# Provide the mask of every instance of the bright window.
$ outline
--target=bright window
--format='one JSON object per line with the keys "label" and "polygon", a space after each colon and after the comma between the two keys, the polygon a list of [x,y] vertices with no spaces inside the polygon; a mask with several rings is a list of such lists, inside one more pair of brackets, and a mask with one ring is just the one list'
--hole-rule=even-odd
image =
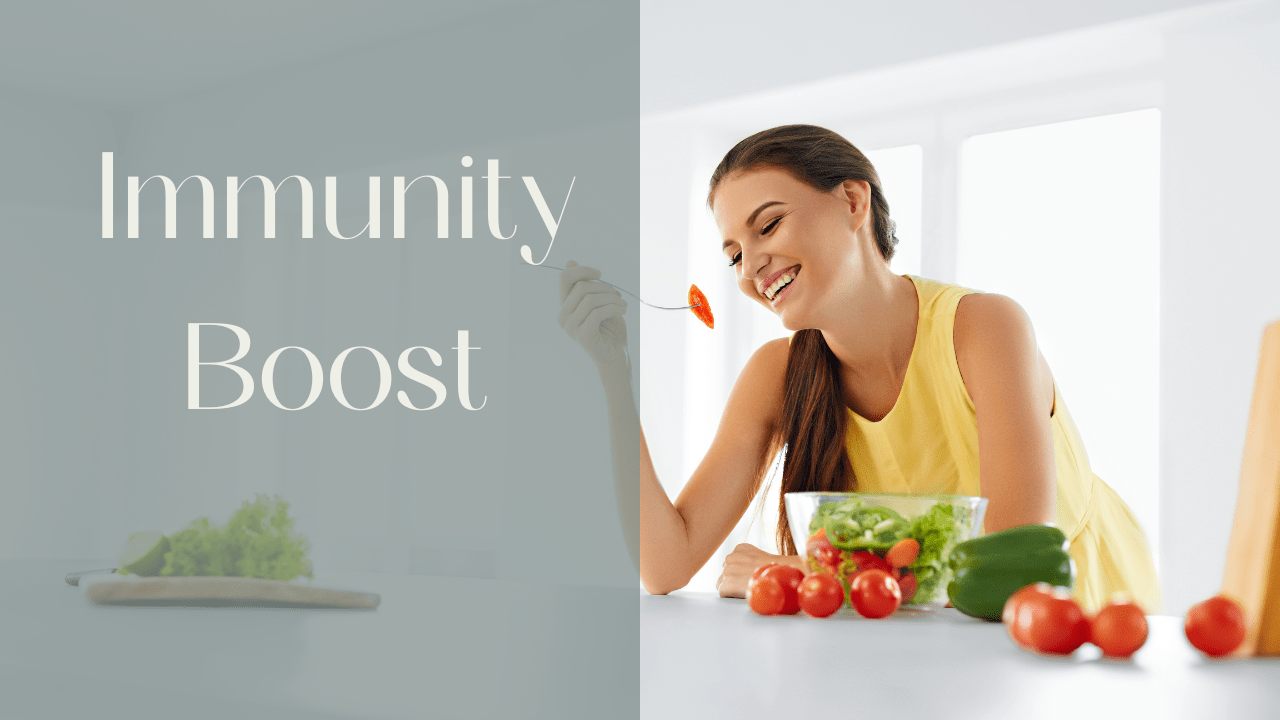
{"label": "bright window", "polygon": [[1157,108],[973,136],[961,148],[956,283],[1013,298],[1027,311],[1060,393],[1075,421],[1094,472],[1118,492],[1135,513],[1153,549],[1159,546],[1158,430],[1159,352],[1159,215],[1160,117]]}
{"label": "bright window", "polygon": [[895,273],[919,275],[921,266],[922,162],[922,148],[919,144],[865,152],[880,177],[882,188],[890,208],[890,216],[896,224],[899,242],[890,266]]}

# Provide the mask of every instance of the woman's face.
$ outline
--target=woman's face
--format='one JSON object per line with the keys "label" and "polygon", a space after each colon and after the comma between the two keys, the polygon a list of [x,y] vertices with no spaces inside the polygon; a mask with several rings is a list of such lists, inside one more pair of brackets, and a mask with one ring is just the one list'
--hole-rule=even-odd
{"label": "woman's face", "polygon": [[818,191],[781,169],[767,167],[734,174],[721,181],[713,196],[713,213],[723,241],[723,250],[735,273],[741,292],[779,316],[788,330],[822,327],[835,308],[841,308],[866,271],[866,253],[858,251],[859,243],[869,241],[869,184],[851,179],[829,192]]}

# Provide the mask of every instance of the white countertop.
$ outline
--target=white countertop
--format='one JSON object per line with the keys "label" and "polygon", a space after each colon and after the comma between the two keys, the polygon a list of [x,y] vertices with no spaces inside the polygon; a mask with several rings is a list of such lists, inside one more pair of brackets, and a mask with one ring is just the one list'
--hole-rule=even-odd
{"label": "white countertop", "polygon": [[652,597],[634,590],[376,573],[345,573],[315,578],[315,585],[379,593],[383,602],[377,610],[258,608],[106,607],[87,602],[81,589],[62,582],[65,572],[105,566],[101,561],[0,562],[0,719],[220,718],[224,719],[489,717],[636,718],[646,719],[795,717],[858,720],[865,717],[912,718],[1194,717],[1237,720],[1280,717],[1280,659],[1205,660],[1185,642],[1179,617],[1151,617],[1151,637],[1132,662],[1101,660],[1091,645],[1067,659],[1040,657],[1014,647],[999,624],[976,621],[951,611],[900,613],[885,620],[862,620],[847,609],[829,619],[756,616],[742,602],[694,592]]}
{"label": "white countertop", "polygon": [[1184,638],[1181,618],[1151,615],[1149,640],[1130,662],[1102,659],[1097,648],[1089,644],[1068,658],[1043,657],[1016,647],[1001,624],[969,618],[952,609],[901,612],[882,620],[867,620],[847,608],[821,621],[804,615],[763,617],[750,612],[744,600],[723,599],[711,594],[678,592],[671,595],[641,597],[641,705],[643,718],[874,718],[1020,718],[1211,718],[1215,719],[1280,718],[1280,658],[1205,660]]}

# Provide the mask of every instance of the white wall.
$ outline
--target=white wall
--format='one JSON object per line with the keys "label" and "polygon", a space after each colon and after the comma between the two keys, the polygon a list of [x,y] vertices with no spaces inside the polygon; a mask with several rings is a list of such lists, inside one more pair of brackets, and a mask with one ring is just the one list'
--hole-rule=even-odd
{"label": "white wall", "polygon": [[1169,610],[1176,612],[1219,588],[1235,504],[1247,421],[1264,324],[1280,319],[1280,238],[1275,211],[1280,193],[1280,42],[1280,5],[1274,2],[1248,4],[1168,36],[1164,110],[1162,234],[1161,468],[1163,520],[1167,529],[1161,549],[1166,569],[1162,577]]}
{"label": "white wall", "polygon": [[[1280,263],[1280,250],[1268,211],[1279,188],[1272,171],[1280,157],[1279,51],[1269,49],[1280,34],[1280,3],[1263,0],[1211,5],[964,52],[647,114],[642,117],[642,276],[646,290],[682,288],[702,278],[678,273],[697,264],[689,255],[706,252],[708,221],[702,208],[689,208],[688,187],[705,186],[706,175],[690,180],[687,174],[753,131],[788,122],[812,122],[837,129],[865,150],[920,141],[925,155],[923,275],[949,281],[955,278],[955,186],[942,180],[955,175],[959,158],[940,151],[966,135],[1152,107],[1160,108],[1162,121],[1159,522],[1162,530],[1158,553],[1167,613],[1177,614],[1215,591],[1220,582],[1233,513],[1245,427],[1263,324],[1280,316],[1280,286],[1270,278]],[[735,375],[699,379],[694,390],[709,407],[672,413],[674,389],[691,387],[687,370],[673,361],[700,326],[675,327],[651,313],[643,316],[642,419],[665,485],[674,496],[703,452],[713,429],[688,427],[695,418],[717,418]],[[668,48],[674,56],[656,67],[696,76],[699,62],[679,63],[679,48]],[[805,60],[782,53],[770,55],[777,75]],[[732,290],[728,298],[711,297],[712,303],[736,307]],[[738,82],[750,76],[751,62],[743,61]],[[732,365],[732,358],[714,358],[717,368]],[[672,235],[688,227],[684,245]],[[647,77],[649,88],[663,78]]]}
{"label": "white wall", "polygon": [[913,62],[923,59],[1208,4],[1214,0],[1077,0],[1067,3],[1008,0],[911,0],[907,2],[875,2],[868,0],[677,0],[641,0],[641,112],[655,114],[722,99]]}

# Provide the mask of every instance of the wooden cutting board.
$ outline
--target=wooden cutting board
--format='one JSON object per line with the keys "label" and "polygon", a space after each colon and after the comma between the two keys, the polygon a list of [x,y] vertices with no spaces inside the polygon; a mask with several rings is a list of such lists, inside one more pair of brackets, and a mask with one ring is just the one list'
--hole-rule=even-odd
{"label": "wooden cutting board", "polygon": [[1236,511],[1229,544],[1222,592],[1241,603],[1245,613],[1247,633],[1239,654],[1280,656],[1280,322],[1273,322],[1265,329],[1246,436]]}
{"label": "wooden cutting board", "polygon": [[329,589],[277,580],[237,577],[178,576],[174,577],[156,577],[95,583],[85,590],[86,598],[95,603],[105,605],[201,606],[208,607],[241,606],[264,607],[316,607],[373,609],[379,606],[381,597],[377,594]]}

